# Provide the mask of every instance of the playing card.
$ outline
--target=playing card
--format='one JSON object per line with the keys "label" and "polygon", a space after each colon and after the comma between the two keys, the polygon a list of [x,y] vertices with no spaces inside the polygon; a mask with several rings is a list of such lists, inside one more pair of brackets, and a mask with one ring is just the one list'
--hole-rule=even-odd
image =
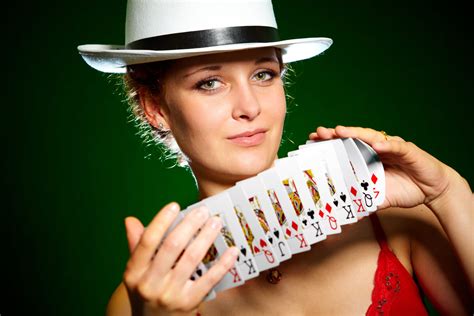
{"label": "playing card", "polygon": [[[239,269],[236,262],[232,268],[227,272],[218,284],[214,287],[214,291],[219,292],[224,290],[242,285],[244,282],[241,271]],[[222,234],[218,234],[218,236],[202,261],[206,268],[209,270],[219,257],[229,248],[227,243]],[[197,203],[187,207],[183,212],[186,214],[192,210],[200,206],[205,204],[201,202]]]}
{"label": "playing card", "polygon": [[385,174],[383,165],[379,157],[373,148],[363,141],[358,139],[354,139],[354,141],[361,153],[364,159],[369,171],[369,178],[373,188],[375,203],[378,206],[384,202],[385,198]]}
{"label": "playing card", "polygon": [[288,152],[289,157],[294,157],[298,164],[299,168],[303,173],[304,179],[306,183],[307,189],[316,208],[316,213],[322,220],[321,224],[328,235],[339,233],[341,232],[341,228],[337,220],[337,214],[338,208],[333,204],[332,193],[330,192],[335,192],[334,184],[327,175],[326,162],[321,156],[317,156],[307,151],[294,151],[289,153]]}
{"label": "playing card", "polygon": [[325,225],[321,225],[322,220],[308,190],[303,174],[302,170],[299,169],[297,160],[293,157],[286,157],[275,160],[275,169],[290,198],[295,211],[303,224],[303,229],[308,232],[307,235],[309,244],[311,245],[327,238],[327,231],[325,231]]}
{"label": "playing card", "polygon": [[[307,144],[311,144],[313,146],[328,146],[324,144],[329,144],[333,146],[337,158],[340,166],[349,195],[353,203],[354,209],[357,215],[355,215],[359,218],[369,215],[369,207],[364,203],[365,199],[363,193],[363,189],[360,185],[359,179],[356,174],[353,165],[349,159],[349,157],[342,140],[340,139],[331,139],[333,140],[320,141],[316,142],[312,141],[307,141]],[[376,210],[375,209],[375,205],[371,205],[372,211]]]}
{"label": "playing card", "polygon": [[246,281],[259,275],[259,269],[251,250],[244,235],[244,230],[240,225],[238,218],[233,208],[233,204],[228,193],[224,191],[218,194],[205,199],[202,201],[209,209],[212,215],[220,217],[224,223],[220,233],[224,236],[228,246],[236,246],[240,251],[237,261],[237,266],[242,273],[241,275],[244,279]]}
{"label": "playing card", "polygon": [[[165,233],[163,239],[162,237],[162,242],[169,235],[184,218],[184,212],[179,212],[181,213],[178,213],[175,219]],[[201,262],[200,262],[190,278],[191,280],[195,281],[200,278],[203,274],[207,272],[207,269],[205,265]],[[208,301],[213,299],[217,296],[216,295],[215,291],[212,289],[211,290],[206,296],[203,300]]]}
{"label": "playing card", "polygon": [[373,198],[374,194],[372,183],[369,179],[370,179],[370,173],[363,156],[356,144],[353,138],[343,138],[342,141],[347,153],[349,159],[359,184],[362,191],[363,198],[363,202],[369,212],[377,211],[377,207]]}
{"label": "playing card", "polygon": [[292,254],[300,253],[311,249],[301,222],[295,211],[287,193],[275,169],[276,168],[270,168],[258,174],[257,176],[263,184],[270,200],[276,216],[284,234],[284,235]]}
{"label": "playing card", "polygon": [[357,216],[355,216],[355,206],[348,192],[340,164],[333,146],[330,142],[319,142],[299,146],[299,150],[291,153],[307,152],[308,153],[315,157],[324,157],[324,160],[327,172],[325,175],[329,184],[330,183],[333,185],[329,185],[331,198],[332,203],[336,209],[335,213],[337,221],[341,225],[345,225],[357,222]]}
{"label": "playing card", "polygon": [[265,232],[267,238],[272,245],[275,254],[277,255],[280,262],[284,261],[291,258],[292,254],[286,239],[284,236],[282,229],[270,199],[261,180],[257,176],[240,181],[235,184],[242,189],[250,203],[259,221],[262,228]]}
{"label": "playing card", "polygon": [[278,257],[274,252],[272,245],[267,238],[265,233],[260,224],[261,219],[257,217],[244,193],[240,187],[234,186],[224,192],[228,193],[233,204],[233,208],[243,230],[249,246],[250,247],[260,272],[279,265]]}

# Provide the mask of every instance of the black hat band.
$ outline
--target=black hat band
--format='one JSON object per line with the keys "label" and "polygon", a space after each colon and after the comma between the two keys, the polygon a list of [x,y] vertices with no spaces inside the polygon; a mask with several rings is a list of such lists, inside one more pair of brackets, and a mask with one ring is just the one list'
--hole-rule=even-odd
{"label": "black hat band", "polygon": [[276,28],[263,26],[240,26],[236,27],[230,27],[214,29],[187,32],[170,34],[141,39],[130,43],[126,45],[126,49],[149,50],[167,50],[188,49],[208,47],[232,44],[246,43],[273,42],[279,41],[279,36]]}

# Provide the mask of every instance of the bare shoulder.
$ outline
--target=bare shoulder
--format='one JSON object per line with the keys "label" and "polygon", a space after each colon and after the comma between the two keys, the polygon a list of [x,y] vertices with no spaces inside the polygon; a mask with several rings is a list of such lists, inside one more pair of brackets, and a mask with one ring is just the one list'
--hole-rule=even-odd
{"label": "bare shoulder", "polygon": [[107,316],[127,316],[131,315],[131,309],[130,305],[129,298],[126,288],[122,282],[119,285],[113,293],[108,303],[106,313]]}

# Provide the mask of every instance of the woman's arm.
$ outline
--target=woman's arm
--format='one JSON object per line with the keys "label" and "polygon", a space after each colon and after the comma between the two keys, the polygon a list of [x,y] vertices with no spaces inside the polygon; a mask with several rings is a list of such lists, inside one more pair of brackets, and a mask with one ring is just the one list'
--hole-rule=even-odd
{"label": "woman's arm", "polygon": [[467,182],[457,172],[434,157],[422,150],[412,143],[407,142],[396,136],[385,137],[383,133],[367,128],[338,126],[334,129],[319,127],[316,133],[310,134],[310,139],[321,140],[342,137],[359,138],[373,147],[380,157],[384,165],[386,177],[386,200],[379,208],[396,207],[409,208],[425,204],[438,219],[460,263],[469,282],[470,291],[472,296],[474,285],[474,261],[472,228],[474,227],[474,215],[473,194]]}
{"label": "woman's arm", "polygon": [[449,172],[453,174],[449,185],[445,191],[436,199],[427,204],[439,220],[451,243],[469,279],[470,289],[471,295],[474,295],[474,235],[473,231],[474,215],[474,197],[466,180],[460,176],[457,172],[450,168]]}

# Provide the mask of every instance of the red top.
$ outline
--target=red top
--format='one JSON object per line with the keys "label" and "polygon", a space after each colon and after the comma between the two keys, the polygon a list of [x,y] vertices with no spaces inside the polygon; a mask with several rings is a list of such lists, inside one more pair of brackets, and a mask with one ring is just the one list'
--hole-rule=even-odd
{"label": "red top", "polygon": [[385,234],[382,228],[379,220],[374,212],[370,217],[376,238],[379,244],[381,249],[379,254],[377,268],[374,279],[374,288],[372,294],[372,302],[365,315],[401,315],[405,316],[412,315],[428,315],[421,298],[418,288],[410,274],[400,262],[393,252],[389,248],[387,243]]}

